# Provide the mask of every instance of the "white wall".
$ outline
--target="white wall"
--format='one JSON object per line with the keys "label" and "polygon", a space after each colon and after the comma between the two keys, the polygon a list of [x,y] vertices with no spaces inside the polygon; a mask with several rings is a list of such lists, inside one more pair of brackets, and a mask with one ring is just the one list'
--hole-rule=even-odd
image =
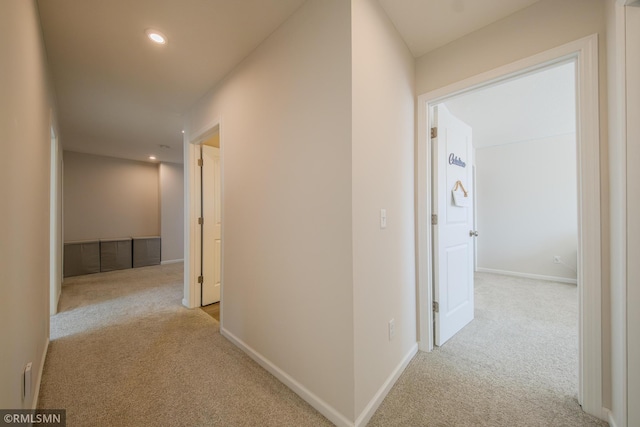
{"label": "white wall", "polygon": [[0,353],[0,408],[31,408],[35,403],[35,395],[22,399],[22,373],[26,363],[33,362],[33,394],[37,392],[49,334],[49,232],[50,118],[54,104],[48,79],[45,52],[39,25],[37,9],[33,1],[1,1],[0,7],[0,127],[2,131],[0,147],[0,258],[0,335],[2,349]]}
{"label": "white wall", "polygon": [[183,259],[184,225],[184,180],[183,175],[184,173],[182,164],[166,163],[161,163],[159,167],[160,191],[160,211],[162,247],[161,252],[162,262],[174,261]]}
{"label": "white wall", "polygon": [[159,174],[158,164],[64,151],[64,241],[143,236],[155,236],[160,234]]}
{"label": "white wall", "polygon": [[640,162],[640,124],[638,120],[640,116],[640,54],[640,7],[626,7],[626,52],[627,68],[626,72],[627,80],[626,104],[627,128],[627,162],[626,167],[627,177],[627,231],[628,235],[627,248],[627,297],[626,304],[627,322],[628,410],[628,426],[635,426],[640,425],[640,361],[640,266],[640,243],[638,237],[640,233],[640,184],[640,172],[638,166]]}
{"label": "white wall", "polygon": [[604,404],[607,408],[611,404],[610,341],[610,324],[609,285],[610,277],[609,254],[609,193],[608,142],[606,48],[606,25],[605,2],[598,0],[541,0],[533,5],[416,59],[416,80],[417,94],[422,94],[570,42],[597,33],[599,40],[600,151],[601,200],[602,284],[602,325],[604,333],[602,337],[603,351],[603,392]]}
{"label": "white wall", "polygon": [[[414,204],[414,60],[407,47],[378,3],[372,0],[357,0],[352,2],[353,113],[352,171],[353,217],[353,272],[355,337],[355,416],[362,416],[376,394],[416,349],[416,312]],[[380,211],[383,207],[387,212],[387,229],[380,229]],[[388,335],[388,321],[394,318],[396,335],[390,342]]]}
{"label": "white wall", "polygon": [[[577,201],[576,140],[575,133],[527,141],[476,149],[477,227],[480,234],[477,240],[478,268],[482,270],[497,270],[521,274],[576,280],[577,250]],[[555,264],[552,258],[558,254],[566,264]]]}
{"label": "white wall", "polygon": [[[222,332],[275,371],[308,400],[334,420],[352,420],[354,415],[353,324],[351,181],[351,68],[350,3],[342,0],[310,0],[305,3],[233,72],[186,115],[186,141],[190,140],[219,120],[221,137],[223,230]],[[185,156],[185,176],[190,176],[192,167]]]}

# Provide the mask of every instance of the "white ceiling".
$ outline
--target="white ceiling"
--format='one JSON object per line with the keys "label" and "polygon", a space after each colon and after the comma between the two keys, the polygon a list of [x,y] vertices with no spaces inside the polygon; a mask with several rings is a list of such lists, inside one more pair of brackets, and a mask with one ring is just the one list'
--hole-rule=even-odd
{"label": "white ceiling", "polygon": [[[182,162],[182,114],[255,48],[302,4],[303,0],[40,0],[38,4],[46,48],[57,97],[61,142],[67,150],[142,160],[154,153],[160,161]],[[168,44],[164,46],[152,45],[143,33],[146,28],[155,28],[168,37]]]}
{"label": "white ceiling", "polygon": [[[142,160],[153,154],[161,161],[182,162],[182,114],[228,73],[293,13],[306,0],[38,0],[42,28],[57,99],[61,141],[66,150]],[[537,1],[535,0],[379,0],[416,57],[485,26]],[[154,46],[145,38],[145,28],[154,28],[164,33],[169,40],[166,46]]]}
{"label": "white ceiling", "polygon": [[473,128],[473,143],[476,148],[486,147],[526,141],[576,132],[575,70],[573,62],[541,71],[497,85],[462,95],[444,103],[453,114]]}
{"label": "white ceiling", "polygon": [[535,3],[540,0],[378,0],[416,58],[447,44],[463,36],[473,32]]}

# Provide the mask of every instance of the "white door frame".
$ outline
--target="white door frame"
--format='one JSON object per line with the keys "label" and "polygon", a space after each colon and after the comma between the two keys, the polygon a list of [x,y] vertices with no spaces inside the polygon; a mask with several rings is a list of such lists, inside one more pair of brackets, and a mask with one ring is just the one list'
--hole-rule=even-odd
{"label": "white door frame", "polygon": [[457,95],[521,76],[557,63],[574,60],[576,65],[577,138],[578,224],[579,351],[579,400],[585,412],[601,418],[605,417],[602,398],[602,338],[600,192],[600,157],[598,78],[598,38],[595,34],[452,84],[419,96],[418,101],[417,181],[416,190],[417,240],[418,326],[420,351],[431,351],[433,347],[432,277],[431,184],[431,166],[430,137],[431,119],[428,115],[429,107]]}
{"label": "white door frame", "polygon": [[[217,118],[199,131],[191,133],[186,129],[183,140],[185,212],[184,217],[184,293],[182,304],[189,308],[196,308],[201,306],[201,297],[198,280],[200,269],[200,236],[198,220],[200,213],[200,197],[199,188],[200,172],[196,163],[199,158],[200,144],[218,131],[220,138],[220,166],[221,188],[221,200],[223,195],[224,175],[222,133],[221,120]],[[221,249],[221,259],[224,260],[224,222],[223,220],[221,234],[222,238]],[[221,269],[221,302],[222,300],[224,278],[222,264]],[[221,215],[224,220],[224,208]],[[222,312],[220,320],[222,324]]]}
{"label": "white door frame", "polygon": [[62,217],[61,212],[62,200],[62,163],[60,146],[56,130],[53,124],[53,117],[50,126],[50,136],[51,140],[50,151],[50,234],[49,238],[50,260],[50,315],[56,315],[61,291],[63,265],[62,260],[63,249],[62,236]]}

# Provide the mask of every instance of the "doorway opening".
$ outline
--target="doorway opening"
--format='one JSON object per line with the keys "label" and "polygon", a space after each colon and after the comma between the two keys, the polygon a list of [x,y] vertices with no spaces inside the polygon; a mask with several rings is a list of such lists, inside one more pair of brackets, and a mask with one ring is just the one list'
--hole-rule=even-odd
{"label": "doorway opening", "polygon": [[[575,64],[571,61],[448,99],[431,108],[430,115],[435,126],[432,135],[432,171],[433,193],[432,208],[438,219],[433,228],[434,300],[442,306],[435,314],[434,325],[435,345],[439,346],[473,319],[474,299],[473,273],[480,272],[565,283],[577,284],[577,198]],[[453,281],[447,270],[456,273]],[[484,235],[478,238],[479,228]],[[450,191],[455,182],[456,191]]]}
{"label": "doorway opening", "polygon": [[[200,222],[201,275],[199,279],[201,295],[201,307],[209,306],[220,302],[221,263],[221,203],[220,144],[219,131],[215,133],[200,144],[200,191],[201,205]],[[219,321],[219,304],[216,317],[216,310],[209,310],[210,314]]]}
{"label": "doorway opening", "polygon": [[528,385],[530,395],[554,394],[557,401],[576,402],[578,365],[577,216],[575,64],[572,60],[451,98],[432,107],[430,114],[437,131],[432,132],[432,151],[433,212],[438,215],[433,227],[434,300],[439,308],[434,311],[434,346],[448,346],[446,354],[451,361],[468,361],[479,376],[488,376],[492,389],[514,383]]}
{"label": "doorway opening", "polygon": [[577,257],[578,307],[578,401],[587,413],[602,418],[604,414],[602,403],[601,298],[600,198],[597,52],[597,36],[590,36],[431,92],[420,96],[418,107],[419,130],[417,178],[418,258],[419,341],[421,351],[432,351],[434,341],[434,309],[438,308],[434,303],[433,253],[434,233],[431,225],[433,185],[431,165],[432,159],[430,131],[434,118],[430,113],[432,107],[464,94],[522,77],[558,64],[575,63],[576,91],[576,132],[578,239]]}
{"label": "doorway opening", "polygon": [[216,320],[220,321],[222,294],[222,194],[221,139],[219,123],[204,131],[187,143],[185,157],[189,160],[185,162],[187,204],[188,212],[185,216],[188,226],[188,231],[185,235],[186,239],[185,252],[189,252],[188,261],[185,265],[185,298],[183,304],[193,308],[201,307]]}

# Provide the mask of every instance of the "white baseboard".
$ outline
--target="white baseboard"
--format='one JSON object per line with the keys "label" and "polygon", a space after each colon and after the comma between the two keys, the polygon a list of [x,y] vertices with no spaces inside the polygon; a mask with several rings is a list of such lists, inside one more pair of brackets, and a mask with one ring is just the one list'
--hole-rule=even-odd
{"label": "white baseboard", "polygon": [[478,267],[477,272],[489,273],[496,274],[518,277],[534,279],[548,281],[565,283],[572,284],[577,284],[577,279],[565,278],[561,277],[541,275],[528,273],[515,272],[495,269],[483,268]]}
{"label": "white baseboard", "polygon": [[613,413],[608,409],[607,408],[603,408],[603,413],[606,414],[606,421],[608,421],[610,427],[618,427],[618,425],[615,420]]}
{"label": "white baseboard", "polygon": [[34,411],[37,407],[41,382],[42,379],[44,366],[48,350],[48,347],[50,342],[49,337],[47,337],[45,345],[38,372],[38,376],[36,382],[33,400],[32,403],[32,408]]}
{"label": "white baseboard", "polygon": [[400,363],[394,370],[368,404],[362,412],[357,418],[355,423],[355,427],[365,426],[370,420],[393,386],[407,366],[416,354],[418,350],[418,343],[414,344],[410,350]]}
{"label": "white baseboard", "polygon": [[172,264],[176,263],[180,263],[184,261],[184,259],[176,259],[174,260],[169,260],[161,261],[161,265]]}
{"label": "white baseboard", "polygon": [[353,427],[354,424],[328,404],[294,379],[260,354],[237,337],[221,326],[220,329],[221,334],[241,349],[255,361],[298,395],[338,427]]}

